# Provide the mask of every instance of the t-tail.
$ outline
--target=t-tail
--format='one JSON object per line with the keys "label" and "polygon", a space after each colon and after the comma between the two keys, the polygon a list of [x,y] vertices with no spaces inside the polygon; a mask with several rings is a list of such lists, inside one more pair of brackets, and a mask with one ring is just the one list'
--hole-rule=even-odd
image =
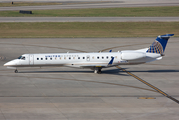
{"label": "t-tail", "polygon": [[169,37],[175,35],[173,34],[167,34],[165,35],[161,35],[156,38],[156,39],[149,48],[146,52],[151,53],[157,53],[162,55],[163,57],[165,49],[169,38],[171,38]]}

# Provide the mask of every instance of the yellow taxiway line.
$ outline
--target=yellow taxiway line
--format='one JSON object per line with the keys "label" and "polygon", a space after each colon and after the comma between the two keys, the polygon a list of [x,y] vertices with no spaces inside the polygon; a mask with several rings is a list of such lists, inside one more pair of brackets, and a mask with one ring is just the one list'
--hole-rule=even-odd
{"label": "yellow taxiway line", "polygon": [[152,88],[161,94],[169,98],[179,104],[179,101],[176,99],[170,96],[161,90],[156,87],[145,81],[133,74],[118,66],[115,66],[118,68],[130,75],[138,80]]}

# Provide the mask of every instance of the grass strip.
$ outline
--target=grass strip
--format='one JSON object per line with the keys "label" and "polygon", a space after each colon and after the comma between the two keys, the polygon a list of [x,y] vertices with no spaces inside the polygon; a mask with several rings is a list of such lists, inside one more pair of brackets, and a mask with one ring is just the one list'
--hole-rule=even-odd
{"label": "grass strip", "polygon": [[179,16],[179,6],[166,6],[162,7],[140,7],[122,8],[105,8],[87,9],[67,9],[49,10],[33,10],[32,13],[34,14],[20,14],[19,11],[0,11],[0,17],[39,17],[175,17]]}
{"label": "grass strip", "polygon": [[179,37],[178,32],[179,34],[179,22],[101,22],[93,22],[89,23],[83,22],[76,22],[68,23],[58,22],[54,23],[48,22],[41,23],[37,22],[38,23],[32,23],[29,22],[25,23],[0,23],[0,37],[3,38],[58,38],[65,37],[72,38],[74,37],[79,38],[102,37],[155,37],[162,34],[171,33],[175,34],[175,37]]}

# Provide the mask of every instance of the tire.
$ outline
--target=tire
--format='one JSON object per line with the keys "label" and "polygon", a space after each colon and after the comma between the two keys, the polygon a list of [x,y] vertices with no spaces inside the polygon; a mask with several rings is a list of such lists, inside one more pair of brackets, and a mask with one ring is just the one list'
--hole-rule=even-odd
{"label": "tire", "polygon": [[16,73],[18,73],[18,70],[13,71]]}

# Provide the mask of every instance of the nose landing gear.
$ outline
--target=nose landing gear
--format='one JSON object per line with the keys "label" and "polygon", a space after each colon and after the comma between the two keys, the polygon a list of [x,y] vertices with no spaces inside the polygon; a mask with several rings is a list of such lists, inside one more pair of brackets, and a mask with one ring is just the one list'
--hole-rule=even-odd
{"label": "nose landing gear", "polygon": [[13,72],[18,73],[18,70],[17,69]]}

